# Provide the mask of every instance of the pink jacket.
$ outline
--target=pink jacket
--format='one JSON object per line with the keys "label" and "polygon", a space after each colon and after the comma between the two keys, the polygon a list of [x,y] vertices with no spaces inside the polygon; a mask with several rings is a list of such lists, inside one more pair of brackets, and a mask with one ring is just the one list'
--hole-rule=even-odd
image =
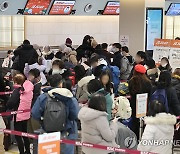
{"label": "pink jacket", "polygon": [[[24,91],[19,91],[21,92],[20,97],[20,103],[18,109],[19,110],[26,110],[31,109],[31,105],[33,97],[33,91],[34,87],[32,83],[30,81],[26,80],[23,85]],[[26,112],[26,113],[17,114],[16,121],[22,121],[30,119],[30,114],[31,114],[30,112]]]}

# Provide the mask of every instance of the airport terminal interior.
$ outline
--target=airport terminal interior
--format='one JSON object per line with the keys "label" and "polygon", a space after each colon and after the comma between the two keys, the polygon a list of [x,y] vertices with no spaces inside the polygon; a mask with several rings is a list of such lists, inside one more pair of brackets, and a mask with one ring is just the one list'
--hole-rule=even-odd
{"label": "airport terminal interior", "polygon": [[156,154],[180,154],[180,0],[0,0],[0,154]]}

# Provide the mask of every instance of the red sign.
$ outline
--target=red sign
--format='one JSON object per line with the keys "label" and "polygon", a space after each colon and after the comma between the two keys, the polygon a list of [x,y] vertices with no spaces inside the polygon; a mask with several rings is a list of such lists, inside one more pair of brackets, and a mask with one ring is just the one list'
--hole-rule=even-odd
{"label": "red sign", "polygon": [[69,15],[71,12],[74,6],[75,2],[76,1],[65,1],[55,0],[53,5],[49,13],[51,15]]}
{"label": "red sign", "polygon": [[29,0],[26,6],[24,11],[24,15],[45,15],[49,6],[50,2],[50,0]]}
{"label": "red sign", "polygon": [[120,11],[120,2],[108,2],[104,10],[103,15],[119,15]]}

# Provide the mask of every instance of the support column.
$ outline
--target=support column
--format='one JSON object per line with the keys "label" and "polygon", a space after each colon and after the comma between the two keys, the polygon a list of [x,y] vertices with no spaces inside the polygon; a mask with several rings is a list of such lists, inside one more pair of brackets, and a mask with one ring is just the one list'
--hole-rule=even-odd
{"label": "support column", "polygon": [[136,52],[140,50],[143,51],[145,50],[145,39],[146,21],[146,8],[149,7],[165,8],[165,0],[120,0],[120,22],[119,26],[120,30],[120,35],[128,35],[129,37],[129,47],[130,51],[133,56],[137,53]]}

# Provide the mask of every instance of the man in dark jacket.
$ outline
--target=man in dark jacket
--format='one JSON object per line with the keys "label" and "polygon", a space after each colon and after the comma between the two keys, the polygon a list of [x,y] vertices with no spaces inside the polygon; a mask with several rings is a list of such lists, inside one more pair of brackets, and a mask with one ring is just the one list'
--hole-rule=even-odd
{"label": "man in dark jacket", "polygon": [[[51,87],[42,90],[46,93],[41,94],[37,99],[32,109],[32,117],[35,119],[40,121],[43,116],[43,114],[45,110],[46,103],[48,99],[46,94],[47,92],[50,97],[54,97],[56,98],[60,101],[65,104],[66,108],[66,114],[67,119],[66,120],[66,124],[64,132],[60,132],[63,134],[68,134],[67,139],[74,140],[78,139],[77,138],[77,125],[76,121],[79,110],[78,104],[77,100],[73,97],[73,95],[68,89],[64,88],[62,88],[62,85],[63,81],[61,75],[57,74],[50,76],[49,80],[50,84]],[[74,154],[74,146],[72,145],[65,144],[61,150],[62,153],[65,154]]]}
{"label": "man in dark jacket", "polygon": [[19,71],[21,73],[25,72],[24,71],[25,63],[29,63],[28,62],[31,58],[38,59],[38,55],[36,51],[33,47],[28,40],[24,40],[22,45],[17,48],[14,52],[15,58],[14,57],[14,62],[12,66],[12,69]]}
{"label": "man in dark jacket", "polygon": [[112,51],[114,52],[114,56],[113,61],[111,65],[113,66],[117,66],[119,69],[120,71],[121,69],[121,60],[123,56],[122,57],[121,50],[121,45],[118,43],[114,43],[113,46]]}
{"label": "man in dark jacket", "polygon": [[107,43],[102,43],[101,47],[102,45],[102,54],[106,59],[109,64],[111,63],[111,57],[112,59],[114,55],[111,53],[107,51],[108,45]]}

